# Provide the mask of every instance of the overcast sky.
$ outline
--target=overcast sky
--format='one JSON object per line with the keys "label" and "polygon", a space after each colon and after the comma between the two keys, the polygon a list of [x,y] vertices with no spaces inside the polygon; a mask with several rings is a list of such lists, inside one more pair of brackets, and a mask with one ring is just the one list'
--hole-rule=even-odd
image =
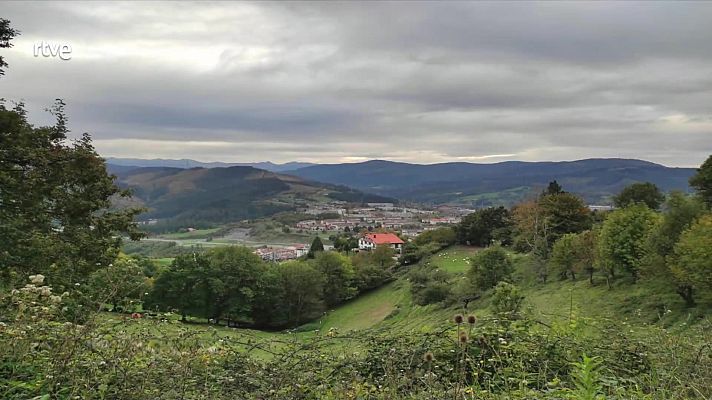
{"label": "overcast sky", "polygon": [[[495,162],[509,160],[569,160],[594,157],[638,158],[673,166],[698,166],[712,151],[712,2],[583,3],[525,2],[488,3],[398,2],[346,3],[53,3],[1,2],[0,15],[22,32],[12,49],[1,50],[10,66],[0,81],[0,98],[25,101],[35,123],[49,121],[43,109],[59,96],[67,101],[73,133],[90,132],[103,156],[154,158],[191,158],[204,161],[273,161],[350,162],[376,158],[421,163],[454,161]],[[33,56],[33,45],[41,40],[72,46],[71,61]]]}

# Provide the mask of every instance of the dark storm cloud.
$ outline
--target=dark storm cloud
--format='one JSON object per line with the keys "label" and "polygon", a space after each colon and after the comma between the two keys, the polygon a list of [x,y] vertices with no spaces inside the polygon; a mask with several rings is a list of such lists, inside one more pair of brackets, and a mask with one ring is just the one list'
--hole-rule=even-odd
{"label": "dark storm cloud", "polygon": [[[165,157],[228,161],[293,160],[332,162],[381,158],[417,162],[467,161],[492,162],[510,159],[549,160],[595,157],[635,157],[672,165],[697,165],[712,151],[712,3],[617,2],[613,3],[356,2],[334,3],[32,3],[3,3],[3,15],[24,33],[6,57],[12,66],[0,83],[1,97],[25,100],[38,122],[47,121],[38,112],[58,96],[68,101],[73,129],[91,131],[101,152],[108,156]],[[74,48],[72,61],[32,58],[32,43],[41,40],[70,42]]]}

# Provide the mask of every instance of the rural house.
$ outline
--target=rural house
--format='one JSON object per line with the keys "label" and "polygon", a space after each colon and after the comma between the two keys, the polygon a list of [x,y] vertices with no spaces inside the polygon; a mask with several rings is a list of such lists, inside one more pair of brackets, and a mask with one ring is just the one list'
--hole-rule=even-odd
{"label": "rural house", "polygon": [[401,253],[404,242],[396,235],[392,233],[371,233],[363,235],[359,240],[359,250],[372,250],[380,246],[391,246],[397,253]]}

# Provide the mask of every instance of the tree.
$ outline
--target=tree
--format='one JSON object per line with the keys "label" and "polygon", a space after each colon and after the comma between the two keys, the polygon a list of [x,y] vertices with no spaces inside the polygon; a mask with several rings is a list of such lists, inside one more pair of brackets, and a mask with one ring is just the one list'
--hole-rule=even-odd
{"label": "tree", "polygon": [[[5,19],[0,18],[0,48],[7,48],[12,47],[11,40],[15,38],[20,32],[10,27],[10,21]],[[0,56],[0,76],[4,75],[4,68],[9,66],[2,56]]]}
{"label": "tree", "polygon": [[55,126],[35,128],[27,120],[26,112],[21,104],[10,110],[0,103],[0,222],[0,275],[2,282],[18,281],[33,273],[43,273],[57,290],[65,290],[79,282],[84,282],[91,273],[110,264],[118,255],[122,236],[127,235],[134,240],[142,236],[133,219],[140,209],[111,209],[113,198],[130,196],[130,192],[117,188],[113,177],[107,174],[105,163],[96,152],[88,134],[67,144],[67,118],[64,112],[64,103],[59,99],[51,111],[56,119]]}
{"label": "tree", "polygon": [[316,254],[324,251],[324,247],[322,242],[319,236],[316,236],[313,240],[311,244],[310,248],[307,254],[307,258],[311,259],[315,258]]}
{"label": "tree", "polygon": [[708,207],[712,208],[712,155],[710,155],[702,165],[697,170],[696,174],[691,177],[689,181],[690,185],[696,190]]}
{"label": "tree", "polygon": [[589,209],[580,197],[569,193],[564,192],[562,193],[542,196],[539,200],[543,214],[546,219],[546,223],[548,231],[547,242],[549,249],[557,239],[568,233],[576,233],[584,231],[591,228],[592,223]]}
{"label": "tree", "polygon": [[308,263],[301,261],[291,261],[279,266],[281,273],[281,282],[283,289],[283,307],[285,308],[287,316],[287,323],[291,326],[297,326],[303,322],[319,315],[323,308],[324,304],[322,298],[325,279],[323,275]]}
{"label": "tree", "polygon": [[489,246],[492,242],[495,236],[495,232],[501,233],[502,229],[509,228],[511,224],[509,211],[505,208],[501,207],[481,209],[465,216],[456,228],[457,238],[459,242],[477,246]]}
{"label": "tree", "polygon": [[328,307],[333,306],[351,298],[356,294],[356,290],[353,285],[354,271],[349,259],[335,252],[318,252],[312,262],[313,267],[324,275],[324,299]]}
{"label": "tree", "polygon": [[705,212],[705,208],[704,204],[698,196],[689,196],[681,192],[672,192],[669,196],[665,204],[661,223],[658,224],[650,236],[647,245],[648,249],[645,260],[643,273],[647,275],[664,275],[669,274],[669,269],[666,263],[666,258],[671,255],[681,233],[687,229]]}
{"label": "tree", "polygon": [[209,260],[206,253],[191,253],[177,256],[168,268],[162,271],[155,280],[153,286],[145,303],[146,308],[155,308],[170,311],[175,310],[181,314],[183,321],[189,315],[199,316],[209,318],[209,313],[205,301],[207,297],[205,292],[209,266]]}
{"label": "tree", "polygon": [[206,302],[209,306],[210,317],[217,322],[224,317],[228,317],[228,326],[231,321],[245,322],[249,323],[253,322],[253,306],[262,294],[261,284],[263,275],[266,271],[265,265],[259,257],[253,253],[251,249],[241,246],[226,246],[212,249],[207,252],[210,261],[207,279],[208,288]]}
{"label": "tree", "polygon": [[712,215],[706,215],[700,219],[687,230],[681,234],[679,242],[674,246],[674,253],[671,259],[671,271],[679,283],[678,292],[685,301],[688,306],[694,305],[693,291],[694,289],[712,291]]}
{"label": "tree", "polygon": [[508,279],[513,271],[513,266],[512,262],[505,251],[499,246],[493,246],[476,253],[471,259],[471,266],[467,273],[467,277],[475,290],[486,290],[491,288],[501,281]]}
{"label": "tree", "polygon": [[572,280],[576,280],[576,273],[585,272],[589,275],[589,281],[593,285],[593,275],[595,271],[595,252],[596,232],[590,230],[574,234],[566,234],[556,241],[553,247],[551,254],[550,262],[555,269],[559,274],[561,278],[566,278],[569,274]]}
{"label": "tree", "polygon": [[572,280],[576,279],[575,275],[578,271],[579,264],[577,258],[575,242],[576,234],[566,234],[554,243],[551,255],[550,262],[558,273],[561,278],[564,279],[570,274]]}
{"label": "tree", "polygon": [[389,246],[378,246],[369,254],[371,263],[385,269],[392,267],[395,263],[394,257],[395,253],[394,249]]}
{"label": "tree", "polygon": [[435,243],[442,248],[446,247],[453,244],[457,241],[457,232],[452,227],[441,227],[436,229],[425,231],[419,234],[414,240],[415,244],[422,246],[431,243]]}
{"label": "tree", "polygon": [[598,252],[602,266],[606,269],[609,277],[614,278],[616,269],[620,267],[631,274],[634,280],[637,280],[639,271],[643,262],[647,249],[646,245],[650,235],[660,220],[660,216],[643,204],[635,204],[612,212],[603,224],[598,244]]}
{"label": "tree", "polygon": [[546,190],[543,193],[543,195],[554,195],[564,193],[563,189],[559,183],[555,180],[549,183]]}
{"label": "tree", "polygon": [[626,186],[618,195],[614,197],[614,205],[618,208],[622,208],[635,203],[642,203],[654,210],[658,210],[665,200],[665,196],[661,190],[654,184],[649,182],[643,183],[636,183]]}
{"label": "tree", "polygon": [[112,305],[113,311],[117,311],[120,306],[125,309],[131,302],[139,302],[147,288],[147,281],[142,268],[134,259],[123,256],[118,258],[114,263],[105,268],[96,271],[90,275],[88,284],[90,293],[96,302],[103,303],[108,303]]}

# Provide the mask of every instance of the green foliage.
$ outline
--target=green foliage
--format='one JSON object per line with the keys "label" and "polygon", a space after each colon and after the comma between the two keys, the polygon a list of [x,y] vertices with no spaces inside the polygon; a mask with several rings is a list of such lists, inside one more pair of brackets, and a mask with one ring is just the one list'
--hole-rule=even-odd
{"label": "green foliage", "polygon": [[655,184],[648,182],[636,183],[626,186],[618,195],[614,197],[614,205],[618,208],[623,208],[633,204],[640,203],[644,204],[654,210],[658,210],[665,200],[665,195]]}
{"label": "green foliage", "polygon": [[547,187],[543,193],[543,195],[554,195],[564,193],[562,186],[555,180],[550,182],[549,183]]}
{"label": "green foliage", "polygon": [[553,247],[549,261],[553,267],[555,272],[563,279],[570,275],[572,280],[576,280],[576,274],[584,272],[588,273],[592,284],[593,282],[593,274],[596,268],[596,263],[595,259],[597,232],[590,230],[579,233],[571,234],[566,234],[556,241]]}
{"label": "green foliage", "polygon": [[333,235],[329,238],[333,244],[335,249],[341,252],[349,252],[354,249],[358,247],[358,238],[354,235],[347,233],[342,233],[344,234]]}
{"label": "green foliage", "polygon": [[441,227],[436,229],[425,231],[421,233],[414,239],[414,243],[419,246],[423,246],[432,243],[439,245],[442,248],[455,244],[457,240],[457,234],[456,230],[450,227]]}
{"label": "green foliage", "polygon": [[578,249],[575,245],[575,234],[566,234],[558,239],[554,244],[549,262],[551,263],[555,270],[562,279],[566,278],[570,275],[571,279],[575,280],[575,275],[578,271],[577,255],[576,253]]}
{"label": "green foliage", "polygon": [[589,357],[584,353],[581,361],[573,364],[574,368],[573,377],[575,386],[572,392],[572,398],[578,400],[595,400],[604,399],[603,391],[603,387],[600,381],[600,372],[602,361],[599,357]]}
{"label": "green foliage", "polygon": [[692,176],[689,181],[690,185],[696,190],[708,207],[712,208],[712,155],[710,155],[702,165],[698,169],[695,175]]}
{"label": "green foliage", "polygon": [[524,297],[515,285],[505,282],[499,282],[495,288],[494,291],[491,302],[494,313],[498,315],[510,318],[517,317],[521,309],[521,308]]}
{"label": "green foliage", "polygon": [[408,274],[408,278],[410,282],[411,293],[415,304],[424,305],[438,303],[444,301],[450,297],[451,293],[451,286],[449,282],[451,275],[445,271],[425,265],[412,269]]}
{"label": "green foliage", "polygon": [[679,242],[674,246],[674,253],[670,261],[670,268],[675,278],[683,285],[696,289],[712,292],[712,215],[707,215],[701,218],[688,229],[681,234]]}
{"label": "green foliage", "polygon": [[434,254],[443,249],[455,243],[457,239],[457,231],[450,227],[442,227],[419,234],[413,241],[407,242],[403,247],[399,260],[402,265],[411,265],[430,255]]}
{"label": "green foliage", "polygon": [[478,246],[488,246],[496,239],[501,241],[505,244],[509,243],[509,230],[511,226],[509,210],[503,207],[487,208],[478,210],[473,213],[466,215],[456,227],[457,240],[461,243]]}
{"label": "green foliage", "polygon": [[672,254],[675,245],[678,241],[681,233],[692,225],[698,217],[704,214],[705,208],[699,197],[685,195],[683,192],[672,192],[669,197],[665,205],[661,223],[657,224],[650,236],[647,245],[648,249],[644,263],[644,268],[641,272],[648,276],[660,275],[665,276],[669,274],[669,270],[665,259]]}
{"label": "green foliage", "polygon": [[287,324],[290,326],[297,326],[301,323],[316,317],[320,314],[324,307],[323,296],[323,289],[325,281],[325,277],[308,263],[300,261],[291,261],[279,266],[281,274],[282,285],[284,293],[283,302],[287,317]]}
{"label": "green foliage", "polygon": [[472,285],[473,289],[477,291],[485,291],[497,285],[500,281],[507,280],[513,271],[513,264],[505,250],[498,246],[493,246],[476,253],[471,259],[471,267],[467,274],[467,276]]}
{"label": "green foliage", "polygon": [[636,280],[647,251],[647,241],[661,219],[659,215],[643,204],[636,204],[625,208],[617,210],[611,213],[603,224],[598,242],[598,252],[601,264],[606,270],[609,276],[614,277],[616,269],[622,269],[632,275]]}
{"label": "green foliage", "polygon": [[325,276],[324,285],[324,300],[327,306],[331,307],[351,298],[355,296],[357,292],[354,283],[355,273],[349,259],[342,255],[335,252],[318,252],[312,262],[315,269],[321,272]]}
{"label": "green foliage", "polygon": [[325,251],[324,250],[324,246],[322,241],[320,237],[319,236],[315,236],[310,246],[310,248],[307,255],[307,258],[312,259],[317,255],[317,253]]}
{"label": "green foliage", "polygon": [[[12,47],[11,40],[18,36],[20,32],[10,27],[10,20],[0,18],[0,48],[7,48]],[[0,55],[0,76],[4,75],[4,68],[9,66],[8,65],[4,58]]]}
{"label": "green foliage", "polygon": [[144,270],[135,259],[124,257],[120,257],[108,266],[96,271],[90,275],[88,283],[89,290],[94,300],[100,304],[105,303],[111,304],[114,311],[117,311],[121,307],[122,309],[132,311],[140,302],[144,294],[148,288],[148,283],[144,274]]}
{"label": "green foliage", "polygon": [[548,230],[547,241],[550,248],[557,239],[568,233],[576,233],[584,231],[591,228],[591,218],[589,209],[580,197],[569,193],[564,192],[562,193],[542,196],[539,200]]}
{"label": "green foliage", "polygon": [[0,275],[1,282],[12,282],[38,272],[43,274],[58,288],[65,289],[85,280],[94,271],[111,263],[118,253],[122,232],[137,240],[141,235],[132,219],[140,210],[134,209],[110,210],[112,197],[129,197],[129,192],[120,190],[106,171],[105,163],[97,154],[88,134],[67,144],[67,119],[62,101],[58,99],[51,112],[56,118],[55,126],[35,128],[29,123],[22,103],[10,110],[0,103],[0,220]]}

